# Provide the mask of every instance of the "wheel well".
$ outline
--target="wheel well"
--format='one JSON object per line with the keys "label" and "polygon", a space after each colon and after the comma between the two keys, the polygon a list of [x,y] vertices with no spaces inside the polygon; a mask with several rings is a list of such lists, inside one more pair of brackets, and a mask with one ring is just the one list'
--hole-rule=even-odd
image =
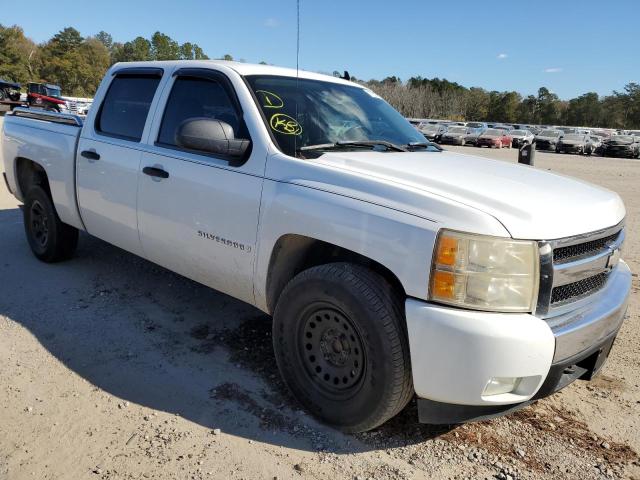
{"label": "wheel well", "polygon": [[31,187],[38,185],[42,187],[50,198],[51,195],[48,178],[44,169],[38,164],[26,158],[18,158],[16,164],[16,169],[18,186],[23,198],[24,198]]}
{"label": "wheel well", "polygon": [[267,287],[266,292],[268,309],[270,313],[274,312],[279,297],[288,282],[299,273],[309,268],[320,265],[337,262],[347,262],[357,264],[371,269],[387,280],[393,289],[405,296],[406,294],[400,281],[394,273],[381,264],[365,256],[333,244],[301,235],[288,234],[281,237],[276,243],[271,256],[267,278]]}

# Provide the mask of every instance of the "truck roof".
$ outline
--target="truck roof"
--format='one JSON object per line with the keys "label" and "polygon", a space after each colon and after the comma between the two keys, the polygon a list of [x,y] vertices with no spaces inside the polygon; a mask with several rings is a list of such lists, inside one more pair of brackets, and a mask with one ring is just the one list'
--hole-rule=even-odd
{"label": "truck roof", "polygon": [[260,64],[254,64],[241,62],[221,60],[175,60],[171,61],[120,62],[114,65],[111,70],[112,71],[125,67],[157,67],[169,70],[176,68],[210,68],[218,66],[224,66],[232,69],[242,76],[253,75],[274,75],[292,77],[300,76],[299,78],[319,80],[353,86],[362,87],[356,83],[332,76],[303,70],[298,71],[294,68],[289,68]]}

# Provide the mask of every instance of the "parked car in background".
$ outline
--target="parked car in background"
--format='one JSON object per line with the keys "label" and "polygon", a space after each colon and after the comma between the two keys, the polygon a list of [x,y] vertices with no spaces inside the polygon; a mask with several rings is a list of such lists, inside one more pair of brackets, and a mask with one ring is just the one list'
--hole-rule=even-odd
{"label": "parked car in background", "polygon": [[16,102],[20,101],[20,94],[21,84],[0,79],[0,101],[11,101]]}
{"label": "parked car in background", "polygon": [[460,145],[462,146],[467,143],[467,136],[474,130],[468,128],[464,126],[452,126],[447,129],[447,131],[442,135],[439,143],[444,144]]}
{"label": "parked car in background", "polygon": [[559,153],[570,153],[591,155],[594,149],[589,135],[581,134],[566,134],[557,142],[556,151]]}
{"label": "parked car in background", "polygon": [[447,132],[448,128],[447,126],[442,124],[437,124],[423,123],[419,125],[418,130],[429,140],[434,142],[439,143],[443,134]]}
{"label": "parked car in background", "polygon": [[603,156],[616,157],[638,158],[640,151],[640,138],[632,135],[614,135],[608,140],[604,142]]}
{"label": "parked car in background", "polygon": [[470,145],[477,146],[477,141],[479,137],[486,129],[487,128],[471,128],[467,127],[468,132],[465,137],[465,141],[464,145]]}
{"label": "parked car in background", "polygon": [[603,153],[603,138],[593,134],[590,137],[591,142],[593,149],[593,154],[598,155],[602,155]]}
{"label": "parked car in background", "polygon": [[512,137],[512,141],[511,146],[517,148],[522,147],[520,146],[531,144],[535,138],[534,134],[527,130],[520,129],[518,130],[513,130],[510,134]]}
{"label": "parked car in background", "polygon": [[485,122],[467,122],[467,124],[466,126],[470,128],[486,130],[488,128],[489,128]]}
{"label": "parked car in background", "polygon": [[536,146],[536,150],[549,150],[556,151],[557,145],[560,140],[564,135],[564,131],[553,129],[548,129],[540,132],[535,138]]}
{"label": "parked car in background", "polygon": [[476,146],[481,147],[486,146],[490,148],[501,148],[505,146],[511,147],[512,138],[504,129],[496,128],[490,128],[485,131],[480,135],[478,137],[477,141]]}
{"label": "parked car in background", "polygon": [[21,101],[21,84],[0,79],[0,106],[4,110],[8,108],[10,110],[18,106],[23,106],[23,103]]}

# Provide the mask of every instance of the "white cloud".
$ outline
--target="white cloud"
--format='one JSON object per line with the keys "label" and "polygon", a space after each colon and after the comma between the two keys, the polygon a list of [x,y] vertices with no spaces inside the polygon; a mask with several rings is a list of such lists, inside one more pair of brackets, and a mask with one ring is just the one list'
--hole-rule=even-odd
{"label": "white cloud", "polygon": [[274,18],[267,18],[264,22],[264,26],[271,28],[275,28],[279,26],[280,25],[278,20]]}
{"label": "white cloud", "polygon": [[499,53],[497,56],[498,59],[503,60],[501,59],[505,59],[509,56],[505,53]]}
{"label": "white cloud", "polygon": [[546,73],[558,73],[563,71],[563,69],[559,67],[553,67],[549,68],[545,68],[543,71]]}

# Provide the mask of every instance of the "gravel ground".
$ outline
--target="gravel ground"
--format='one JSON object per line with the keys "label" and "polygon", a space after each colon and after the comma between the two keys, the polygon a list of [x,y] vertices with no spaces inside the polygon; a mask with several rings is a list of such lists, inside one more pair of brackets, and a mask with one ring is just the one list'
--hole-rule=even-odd
{"label": "gravel ground", "polygon": [[[82,235],[76,258],[56,266],[39,263],[30,253],[24,238],[20,209],[2,185],[0,189],[0,414],[0,479],[255,479],[319,478],[352,479],[484,478],[513,479],[566,478],[640,478],[640,353],[640,308],[637,274],[628,317],[603,373],[591,383],[578,382],[558,394],[510,416],[490,422],[447,428],[418,425],[413,402],[396,418],[375,431],[359,435],[343,435],[321,425],[301,411],[280,383],[271,350],[270,318],[255,309],[181,277],[87,235]],[[639,271],[640,162],[538,153],[536,168],[550,169],[600,184],[619,192],[626,201],[628,234],[624,255],[634,272]],[[515,161],[515,150],[451,149]]]}

